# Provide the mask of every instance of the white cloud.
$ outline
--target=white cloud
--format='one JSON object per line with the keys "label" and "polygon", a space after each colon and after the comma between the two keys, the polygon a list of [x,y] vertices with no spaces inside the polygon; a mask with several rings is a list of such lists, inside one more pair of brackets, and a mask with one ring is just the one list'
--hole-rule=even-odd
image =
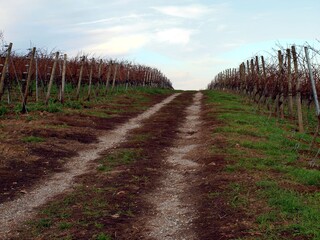
{"label": "white cloud", "polygon": [[148,37],[145,35],[139,34],[141,35],[137,34],[136,35],[132,35],[120,36],[114,37],[102,43],[98,43],[97,45],[92,45],[85,47],[85,51],[90,52],[107,54],[108,55],[121,55],[128,54],[133,51],[140,48],[145,45],[148,41]]}
{"label": "white cloud", "polygon": [[[109,27],[94,28],[90,28],[87,30],[85,32],[90,35],[96,36],[103,35],[104,38],[106,34],[113,34],[111,35],[118,34],[124,34],[122,33],[130,34],[134,34],[148,31],[151,27],[149,24],[141,23],[133,23],[135,24],[130,23],[132,24],[113,25]],[[78,28],[82,31],[85,31],[81,28]]]}
{"label": "white cloud", "polygon": [[158,11],[163,14],[176,17],[187,18],[192,18],[194,19],[199,18],[210,12],[207,7],[200,5],[191,5],[187,6],[172,6],[156,7],[152,7],[152,9],[154,9]]}
{"label": "white cloud", "polygon": [[128,19],[134,20],[135,19],[139,19],[143,17],[147,16],[147,14],[139,14],[141,15],[135,14],[131,14],[127,16],[117,17],[107,18],[99,19],[91,21],[90,21],[81,22],[74,25],[86,25],[95,24],[111,22],[117,21],[117,22]]}
{"label": "white cloud", "polygon": [[192,34],[192,30],[179,28],[169,28],[171,29],[167,29],[159,31],[156,34],[157,40],[161,42],[165,42],[171,44],[181,44],[185,45],[189,43],[191,34]]}

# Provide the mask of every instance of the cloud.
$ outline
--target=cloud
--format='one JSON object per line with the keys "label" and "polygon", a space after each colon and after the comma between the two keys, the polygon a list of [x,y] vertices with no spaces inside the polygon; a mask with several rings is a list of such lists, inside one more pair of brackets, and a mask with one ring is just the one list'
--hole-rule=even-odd
{"label": "cloud", "polygon": [[117,21],[117,22],[128,19],[139,19],[143,17],[147,16],[147,14],[131,14],[127,16],[117,17],[115,17],[99,19],[91,21],[87,21],[74,24],[77,25],[86,25],[95,24],[111,22]]}
{"label": "cloud", "polygon": [[201,17],[210,12],[207,7],[200,5],[190,5],[188,6],[172,6],[156,7],[152,7],[152,9],[156,10],[161,13],[166,15],[176,17],[187,18],[196,19]]}
{"label": "cloud", "polygon": [[189,43],[190,39],[190,37],[193,31],[189,29],[177,28],[171,28],[163,30],[157,32],[156,35],[157,40],[161,42],[165,42],[171,44],[181,44],[185,45]]}
{"label": "cloud", "polygon": [[132,35],[120,36],[114,37],[102,43],[98,43],[97,45],[93,45],[93,44],[86,47],[85,46],[85,51],[90,52],[107,54],[108,55],[123,55],[128,54],[133,51],[140,48],[146,44],[148,42],[149,38],[146,36],[142,34],[134,34],[136,35]]}
{"label": "cloud", "polygon": [[150,32],[151,27],[150,25],[146,23],[142,23],[138,22],[139,23],[134,23],[117,25],[107,26],[109,27],[90,28],[84,29],[86,28],[79,28],[78,31],[80,31],[84,32],[89,35],[98,36],[102,35],[102,36],[103,41],[108,33],[111,36],[118,35],[129,34],[134,34],[146,32]]}

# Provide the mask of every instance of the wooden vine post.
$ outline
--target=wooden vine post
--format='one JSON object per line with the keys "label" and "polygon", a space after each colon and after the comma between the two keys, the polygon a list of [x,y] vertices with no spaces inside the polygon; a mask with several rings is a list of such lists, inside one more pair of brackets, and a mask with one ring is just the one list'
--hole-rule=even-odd
{"label": "wooden vine post", "polygon": [[87,99],[89,102],[91,95],[92,79],[93,75],[93,70],[94,62],[95,62],[93,58],[91,64],[90,68],[89,79],[88,94]]}
{"label": "wooden vine post", "polygon": [[154,79],[154,70],[153,68],[150,72],[150,80],[149,87],[152,87]]}
{"label": "wooden vine post", "polygon": [[21,113],[27,113],[27,109],[26,107],[27,101],[29,90],[29,88],[31,80],[32,70],[33,62],[35,57],[36,49],[34,46],[31,52],[29,65],[28,69],[26,85],[23,96],[23,100]]}
{"label": "wooden vine post", "polygon": [[148,77],[148,83],[147,81],[148,85],[146,86],[150,87],[151,86],[152,76],[152,70],[150,67]]}
{"label": "wooden vine post", "polygon": [[248,78],[246,72],[246,66],[244,62],[242,63],[243,67],[242,69],[243,71],[243,77],[245,86],[244,87],[244,94],[248,93],[247,92],[248,84]]}
{"label": "wooden vine post", "polygon": [[244,73],[243,68],[243,64],[242,62],[239,66],[240,81],[240,93],[241,91],[243,92],[245,86]]}
{"label": "wooden vine post", "polygon": [[148,87],[149,85],[150,73],[150,69],[149,68],[145,71],[148,71],[146,73],[146,77],[145,86]]}
{"label": "wooden vine post", "polygon": [[292,56],[294,65],[294,80],[296,84],[296,100],[297,110],[298,120],[299,132],[302,133],[304,132],[303,119],[301,101],[301,81],[299,76],[298,67],[297,53],[296,52],[295,46],[292,46],[291,48],[292,52]]}
{"label": "wooden vine post", "polygon": [[7,68],[9,64],[10,57],[12,49],[12,45],[14,44],[10,43],[7,49],[7,53],[4,64],[2,70],[0,82],[0,102],[4,93],[4,89],[6,73]]}
{"label": "wooden vine post", "polygon": [[129,69],[127,69],[126,84],[126,91],[127,91],[130,79],[130,67],[128,64],[127,68]]}
{"label": "wooden vine post", "polygon": [[80,96],[81,84],[82,80],[83,72],[85,57],[84,55],[82,58],[81,56],[81,63],[79,76],[77,88],[76,95],[76,99],[79,100]]}
{"label": "wooden vine post", "polygon": [[99,95],[99,91],[101,82],[102,70],[103,65],[103,61],[101,58],[99,63],[98,70],[98,80],[95,93],[95,97],[97,97]]}
{"label": "wooden vine post", "polygon": [[108,68],[106,80],[106,84],[105,93],[109,92],[108,91],[109,85],[111,74],[112,69],[113,65],[113,64],[111,61],[110,64],[109,63]]}
{"label": "wooden vine post", "polygon": [[279,67],[279,71],[280,87],[279,99],[278,103],[280,115],[281,119],[284,119],[284,86],[283,69],[283,56],[280,50],[278,52]]}
{"label": "wooden vine post", "polygon": [[263,56],[261,56],[262,73],[262,81],[264,82],[264,86],[262,92],[263,90],[262,96],[263,94],[263,100],[262,98],[263,103],[267,105],[267,109],[270,110],[269,99],[270,94],[269,93],[268,85],[268,81],[266,73],[265,61]]}
{"label": "wooden vine post", "polygon": [[66,72],[67,58],[67,54],[64,54],[63,62],[62,75],[61,90],[61,101],[62,105],[64,103],[65,91],[65,80]]}
{"label": "wooden vine post", "polygon": [[143,83],[143,87],[145,87],[147,79],[147,76],[148,72],[146,68],[144,71]]}
{"label": "wooden vine post", "polygon": [[318,98],[317,93],[315,81],[313,77],[313,74],[311,66],[309,54],[308,49],[308,47],[305,47],[304,50],[305,50],[305,54],[307,62],[309,73],[309,78],[311,83],[313,94],[314,100],[316,107],[316,113],[319,118],[320,115],[320,111]]}
{"label": "wooden vine post", "polygon": [[101,59],[100,58],[98,69],[98,83],[100,84],[101,79],[102,71],[103,60]]}
{"label": "wooden vine post", "polygon": [[250,95],[250,83],[251,79],[250,72],[250,67],[249,60],[247,60],[246,65],[247,65],[246,70],[247,68],[247,79],[246,77],[247,81],[247,85],[246,94],[249,95]]}
{"label": "wooden vine post", "polygon": [[147,86],[148,88],[150,76],[150,71],[149,67],[146,71],[146,78],[145,85],[143,86]]}
{"label": "wooden vine post", "polygon": [[292,82],[291,65],[291,53],[290,49],[287,49],[287,71],[288,89],[288,103],[289,109],[288,107],[289,112],[289,116],[293,116],[293,99],[292,86]]}
{"label": "wooden vine post", "polygon": [[257,78],[256,85],[256,95],[255,99],[257,97],[259,98],[255,100],[258,102],[258,109],[260,109],[260,100],[262,95],[261,94],[261,83],[262,85],[261,76],[259,64],[259,59],[257,55],[255,58],[256,71],[257,75],[256,73]]}
{"label": "wooden vine post", "polygon": [[250,61],[250,66],[251,78],[251,82],[252,86],[251,87],[251,91],[250,95],[253,99],[254,100],[255,100],[256,86],[254,75],[254,61],[252,58]]}
{"label": "wooden vine post", "polygon": [[51,90],[53,82],[55,76],[55,72],[57,64],[59,57],[59,52],[56,52],[54,61],[51,73],[49,82],[46,96],[45,103],[47,105],[48,105],[50,97]]}
{"label": "wooden vine post", "polygon": [[114,70],[113,79],[112,86],[111,90],[113,91],[115,86],[116,79],[118,70],[118,64],[115,64],[114,66]]}
{"label": "wooden vine post", "polygon": [[314,79],[311,65],[310,60],[308,49],[308,47],[304,47],[305,53],[305,55],[307,62],[309,73],[309,78],[311,83],[313,95],[314,100],[316,108],[316,113],[318,122],[316,130],[314,134],[314,137],[310,147],[314,147],[313,146],[315,142],[316,138],[318,135],[320,124],[320,110],[318,98],[316,87],[316,84]]}
{"label": "wooden vine post", "polygon": [[243,94],[246,94],[247,88],[247,82],[246,67],[244,61],[242,64],[242,70],[244,85],[243,90]]}
{"label": "wooden vine post", "polygon": [[39,100],[39,80],[38,73],[39,75],[38,70],[39,72],[38,65],[38,57],[36,53],[35,60],[35,65],[36,69],[35,73],[36,89],[36,102],[40,101]]}

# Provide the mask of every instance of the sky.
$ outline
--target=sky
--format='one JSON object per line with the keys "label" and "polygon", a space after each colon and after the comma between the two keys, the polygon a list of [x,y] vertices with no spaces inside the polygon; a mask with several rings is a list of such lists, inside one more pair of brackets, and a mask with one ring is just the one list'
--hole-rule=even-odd
{"label": "sky", "polygon": [[208,83],[221,71],[227,68],[238,67],[241,62],[257,54],[262,55],[273,53],[273,48],[278,44],[285,46],[295,43],[300,44],[316,42],[320,37],[320,0],[209,0],[151,0],[53,0],[0,0],[0,31],[3,31],[5,42],[13,42],[13,49],[18,52],[23,52],[31,46],[50,50],[57,49],[73,57],[81,51],[99,57],[123,59],[158,68],[170,79],[175,89],[191,90],[205,89]]}

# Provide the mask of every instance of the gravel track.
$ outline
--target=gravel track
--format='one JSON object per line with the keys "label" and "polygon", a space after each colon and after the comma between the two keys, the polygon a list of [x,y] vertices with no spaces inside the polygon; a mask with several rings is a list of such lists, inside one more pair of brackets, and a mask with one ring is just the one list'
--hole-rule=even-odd
{"label": "gravel track", "polygon": [[79,152],[78,156],[70,160],[65,166],[66,170],[62,172],[54,174],[53,176],[36,186],[22,197],[12,201],[0,204],[0,239],[7,239],[12,234],[14,234],[14,227],[31,218],[35,213],[35,208],[36,208],[44,204],[55,196],[69,189],[73,186],[74,178],[89,171],[90,161],[97,159],[102,152],[115,146],[125,140],[126,136],[129,131],[139,127],[141,122],[142,121],[150,117],[180,94],[174,94],[157,104],[138,116],[128,121],[128,122],[109,132],[105,135],[99,138],[99,144],[92,144],[92,148],[91,150]]}
{"label": "gravel track", "polygon": [[197,217],[197,213],[192,196],[193,193],[191,179],[195,179],[200,166],[189,155],[198,148],[201,141],[199,134],[201,124],[200,117],[202,93],[199,92],[194,95],[193,104],[186,109],[187,116],[179,130],[179,134],[176,140],[173,148],[169,149],[168,157],[165,161],[164,174],[160,182],[160,186],[147,196],[147,201],[153,206],[153,210],[144,218],[149,220],[145,225],[147,230],[144,237],[147,239],[163,239],[170,240],[189,239],[187,240],[197,239],[194,230],[193,222]]}

